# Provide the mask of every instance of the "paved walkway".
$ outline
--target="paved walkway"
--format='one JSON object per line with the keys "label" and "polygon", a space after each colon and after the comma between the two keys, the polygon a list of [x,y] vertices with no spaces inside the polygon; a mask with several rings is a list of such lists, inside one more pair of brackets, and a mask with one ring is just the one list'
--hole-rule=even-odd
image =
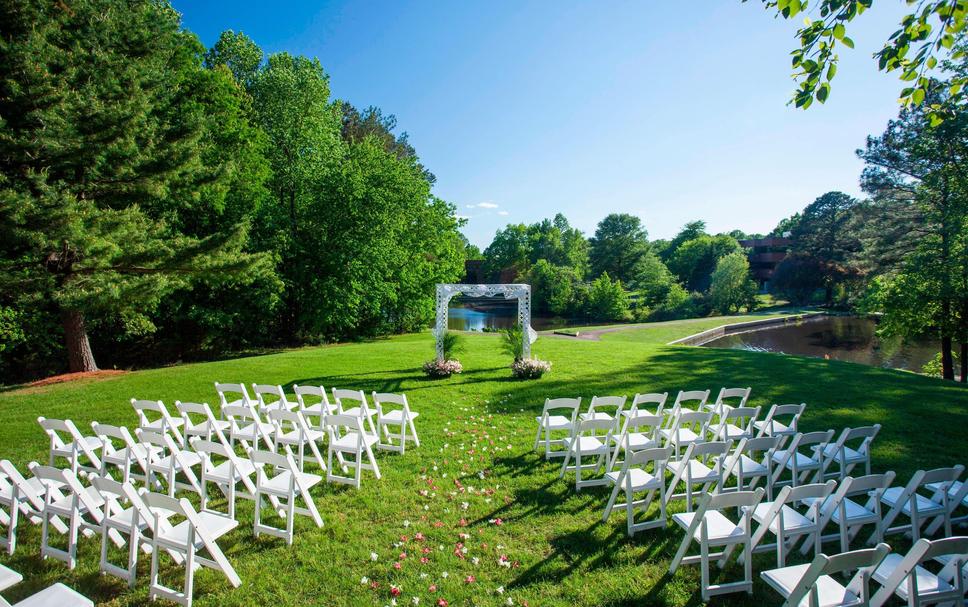
{"label": "paved walkway", "polygon": [[579,336],[560,334],[555,334],[553,330],[538,331],[539,335],[543,337],[598,341],[602,334],[669,325],[681,325],[704,322],[709,320],[709,318],[697,318],[693,319],[689,319],[655,322],[626,324],[586,329],[579,327],[572,327],[567,330],[578,330]]}

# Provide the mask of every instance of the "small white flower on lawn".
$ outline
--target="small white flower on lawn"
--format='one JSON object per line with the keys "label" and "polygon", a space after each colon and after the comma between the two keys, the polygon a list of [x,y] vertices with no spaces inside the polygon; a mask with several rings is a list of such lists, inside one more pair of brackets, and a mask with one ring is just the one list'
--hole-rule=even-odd
{"label": "small white flower on lawn", "polygon": [[441,575],[442,575],[442,577],[446,579],[449,575],[447,571],[443,571]]}
{"label": "small white flower on lawn", "polygon": [[408,520],[404,520],[403,522],[403,526],[404,528],[408,528],[410,526],[411,522]]}
{"label": "small white flower on lawn", "polygon": [[414,596],[411,601],[413,605],[418,605],[420,601],[420,598],[416,596]]}
{"label": "small white flower on lawn", "polygon": [[360,581],[361,586],[362,585],[365,585],[369,583],[369,578],[365,576],[363,576]]}
{"label": "small white flower on lawn", "polygon": [[370,560],[375,562],[376,561],[377,561],[379,557],[377,553],[373,552],[371,552],[370,555]]}
{"label": "small white flower on lawn", "polygon": [[503,594],[505,590],[503,586],[499,586],[496,590],[498,594]]}

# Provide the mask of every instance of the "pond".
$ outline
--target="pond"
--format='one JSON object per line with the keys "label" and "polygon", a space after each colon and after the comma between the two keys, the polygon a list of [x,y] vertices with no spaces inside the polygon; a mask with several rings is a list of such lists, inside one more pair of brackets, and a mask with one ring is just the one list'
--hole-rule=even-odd
{"label": "pond", "polygon": [[940,348],[938,342],[929,339],[907,340],[900,338],[881,338],[876,335],[877,321],[869,318],[845,316],[826,316],[815,320],[725,336],[702,345],[710,347],[772,352],[849,361],[878,367],[903,369],[920,372],[923,365],[933,359]]}
{"label": "pond", "polygon": [[[501,330],[517,325],[517,305],[515,301],[510,303],[503,299],[481,298],[475,298],[469,302],[455,298],[452,302],[448,312],[448,329],[464,331]],[[560,317],[552,317],[532,316],[531,323],[535,330],[546,330],[579,325],[583,323]]]}

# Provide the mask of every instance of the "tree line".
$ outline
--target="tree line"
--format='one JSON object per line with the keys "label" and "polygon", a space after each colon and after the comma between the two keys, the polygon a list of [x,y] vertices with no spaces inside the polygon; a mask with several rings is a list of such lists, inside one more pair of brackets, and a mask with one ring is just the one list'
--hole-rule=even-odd
{"label": "tree line", "polygon": [[281,52],[267,55],[248,37],[227,30],[210,50],[181,26],[179,15],[165,1],[78,0],[70,3],[4,0],[0,1],[0,319],[0,379],[3,383],[64,371],[91,371],[103,366],[156,363],[274,345],[308,343],[421,329],[432,319],[434,283],[456,281],[463,273],[464,250],[454,206],[433,195],[434,175],[422,165],[405,134],[396,134],[395,119],[372,107],[361,111],[331,96],[329,78],[318,59]]}

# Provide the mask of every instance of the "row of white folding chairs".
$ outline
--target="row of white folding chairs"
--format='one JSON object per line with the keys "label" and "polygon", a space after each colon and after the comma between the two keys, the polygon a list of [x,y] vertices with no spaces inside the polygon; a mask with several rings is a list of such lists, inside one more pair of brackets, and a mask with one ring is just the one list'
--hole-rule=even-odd
{"label": "row of white folding chairs", "polygon": [[[807,539],[800,551],[804,555],[813,549],[815,561],[822,557],[821,544],[826,539],[837,535],[823,536],[823,530],[828,522],[840,515],[840,524],[841,550],[846,553],[849,548],[847,536],[855,533],[864,525],[873,523],[876,528],[869,541],[881,548],[885,530],[880,518],[879,504],[884,501],[893,473],[846,479],[837,490],[836,481],[784,488],[776,501],[763,501],[764,489],[705,494],[696,511],[676,514],[671,518],[686,533],[668,570],[673,574],[681,564],[700,563],[703,599],[708,601],[711,595],[740,591],[752,592],[752,553],[776,548],[778,569],[762,574],[776,589],[785,589],[795,595],[796,579],[808,566],[786,567],[785,557],[803,537]],[[709,567],[713,559],[723,569],[735,548],[742,550],[738,560],[744,565],[744,580],[710,585]],[[905,577],[909,576],[919,561],[915,560],[898,569],[898,561],[873,576],[885,586],[879,604],[887,600]],[[865,505],[844,497],[854,492],[869,496]],[[699,544],[701,554],[689,556],[689,549],[694,542]],[[932,541],[921,537],[914,547],[930,545]],[[963,556],[952,571],[961,571],[966,563]],[[765,546],[762,541],[768,532],[775,541]],[[735,519],[729,516],[730,511],[739,512]],[[946,529],[946,537],[950,537],[950,529]],[[924,577],[919,574],[918,581],[924,581]],[[801,605],[798,600],[790,605]],[[964,597],[962,587],[959,596]]]}
{"label": "row of white folding chairs", "polygon": [[373,391],[371,395],[372,405],[368,402],[364,391],[332,388],[332,404],[324,386],[293,386],[294,402],[288,398],[281,385],[261,384],[252,383],[252,388],[255,398],[251,397],[245,384],[239,383],[214,383],[221,407],[232,405],[254,406],[262,415],[274,410],[298,410],[317,418],[325,414],[355,415],[363,418],[370,433],[381,436],[380,449],[404,452],[407,440],[412,440],[418,448],[420,442],[413,422],[420,414],[411,410],[405,394],[381,393]]}
{"label": "row of white folding chairs", "polygon": [[[0,597],[0,607],[94,607],[94,602],[62,583],[56,583],[40,591],[23,599],[12,605],[2,597]],[[23,580],[23,576],[3,565],[0,565],[0,593],[18,584]]]}
{"label": "row of white folding chairs", "polygon": [[[573,434],[581,421],[611,422],[612,432],[617,435],[623,430],[629,419],[645,415],[661,417],[661,427],[671,436],[678,438],[678,432],[672,432],[672,427],[684,417],[697,425],[698,434],[718,439],[738,439],[759,436],[780,436],[785,438],[798,433],[799,421],[806,407],[802,404],[773,405],[763,419],[759,419],[760,407],[746,407],[749,389],[740,389],[722,389],[715,403],[706,406],[709,391],[699,392],[680,392],[671,408],[664,407],[669,393],[636,394],[629,409],[625,408],[626,397],[593,397],[586,412],[580,413],[581,398],[566,398],[546,399],[541,415],[536,417],[537,427],[534,449],[543,443],[546,459],[565,456],[566,451],[553,448],[565,444],[565,439],[554,435],[564,433]],[[727,398],[740,398],[735,405],[726,404]]]}
{"label": "row of white folding chairs", "polygon": [[[80,475],[71,470],[30,463],[31,477],[25,477],[6,459],[0,463],[1,504],[8,508],[3,518],[8,527],[7,546],[10,553],[14,550],[18,517],[22,516],[31,522],[42,526],[41,556],[64,561],[71,570],[76,567],[79,536],[101,537],[100,569],[134,585],[139,551],[152,555],[149,595],[152,599],[162,597],[184,605],[191,605],[194,572],[200,565],[221,571],[235,588],[241,585],[241,580],[215,540],[237,527],[238,522],[225,514],[204,509],[197,511],[187,499],[136,488],[130,481],[121,482],[94,474],[86,475],[90,484],[85,486]],[[180,591],[164,586],[159,579],[159,559],[163,552],[169,554],[176,563],[185,567],[184,588]],[[110,544],[120,548],[128,547],[126,565],[112,564],[107,557]],[[66,536],[66,546],[62,548],[53,545],[51,530]]]}

